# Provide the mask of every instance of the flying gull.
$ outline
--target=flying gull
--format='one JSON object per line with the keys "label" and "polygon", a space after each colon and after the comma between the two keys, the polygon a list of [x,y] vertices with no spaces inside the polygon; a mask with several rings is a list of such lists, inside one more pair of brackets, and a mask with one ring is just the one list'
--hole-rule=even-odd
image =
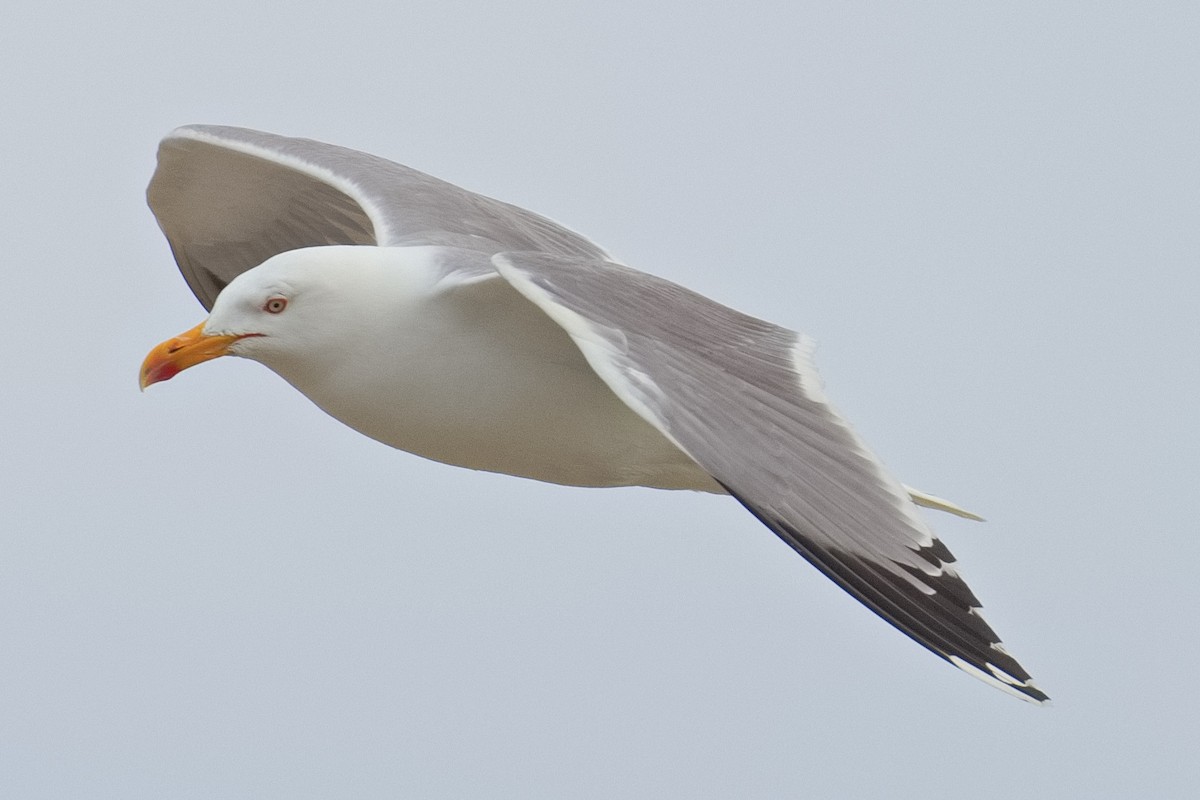
{"label": "flying gull", "polygon": [[955,570],[953,557],[917,512],[916,504],[973,517],[955,505],[897,483],[826,399],[805,336],[724,307],[677,284],[628,268],[591,241],[535,213],[473,193],[382,158],[327,144],[231,127],[195,125],[177,129],[162,141],[147,197],[184,277],[210,315],[205,322],[151,350],[141,368],[142,388],[217,356],[230,355],[261,361],[336,419],[383,443],[441,462],[573,486],[642,486],[729,494],[825,575],[912,639],[971,675],[1033,703],[1047,700],[980,615],[980,603]]}

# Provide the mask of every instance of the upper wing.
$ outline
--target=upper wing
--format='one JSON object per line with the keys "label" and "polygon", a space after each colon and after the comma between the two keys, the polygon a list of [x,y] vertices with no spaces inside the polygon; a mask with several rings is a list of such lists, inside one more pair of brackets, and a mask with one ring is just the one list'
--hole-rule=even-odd
{"label": "upper wing", "polygon": [[805,341],[793,332],[741,314],[672,283],[609,262],[559,258],[533,253],[504,253],[492,258],[503,277],[565,329],[603,380],[629,406],[666,435],[795,550],[868,607],[931,651],[987,682],[1033,702],[1047,699],[979,614],[979,602],[953,568],[954,557],[921,520],[905,488],[893,479],[825,399]]}
{"label": "upper wing", "polygon": [[585,238],[537,214],[468,191],[383,158],[306,139],[291,138],[239,128],[195,125],[179,128],[162,140],[158,153],[158,165],[147,191],[148,202],[165,234],[185,279],[202,304],[210,310],[219,291],[233,278],[278,253],[303,247],[334,244],[387,245],[451,245],[490,254],[504,250],[526,250],[564,256],[607,258],[603,250]]}

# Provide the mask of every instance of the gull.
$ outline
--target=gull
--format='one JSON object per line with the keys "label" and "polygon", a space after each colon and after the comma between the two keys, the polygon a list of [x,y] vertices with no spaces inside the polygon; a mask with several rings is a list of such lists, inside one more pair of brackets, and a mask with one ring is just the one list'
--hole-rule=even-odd
{"label": "gull", "polygon": [[567,485],[596,487],[639,486],[729,494],[826,577],[919,644],[976,678],[1035,704],[1048,700],[980,615],[980,603],[954,568],[955,559],[916,510],[917,504],[977,519],[953,503],[899,484],[830,404],[814,366],[808,337],[743,314],[666,280],[626,267],[593,242],[538,214],[476,194],[383,158],[315,141],[226,126],[191,125],[172,131],[161,143],[147,198],[189,287],[210,314],[203,323],[153,348],[140,369],[141,388],[223,355],[262,362],[334,418],[387,445],[444,463]]}

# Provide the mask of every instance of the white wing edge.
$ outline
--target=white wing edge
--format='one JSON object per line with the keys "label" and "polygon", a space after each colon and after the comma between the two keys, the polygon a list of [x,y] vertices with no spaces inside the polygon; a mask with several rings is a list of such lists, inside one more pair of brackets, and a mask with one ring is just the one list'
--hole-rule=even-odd
{"label": "white wing edge", "polygon": [[[695,459],[663,426],[661,421],[651,409],[644,396],[639,396],[637,389],[614,363],[612,350],[602,337],[596,335],[596,324],[560,304],[544,290],[526,277],[523,270],[504,253],[492,256],[492,262],[501,276],[521,294],[561,327],[579,348],[588,364],[620,400],[663,435],[690,458]],[[641,388],[643,393],[656,391],[656,387],[649,382]]]}
{"label": "white wing edge", "polygon": [[332,170],[297,157],[279,152],[270,148],[223,136],[192,126],[182,126],[168,133],[163,139],[188,139],[218,146],[275,163],[281,166],[309,176],[330,186],[353,199],[363,210],[372,223],[377,243],[382,245],[389,241],[391,233],[384,215],[377,205],[366,195],[361,186]]}

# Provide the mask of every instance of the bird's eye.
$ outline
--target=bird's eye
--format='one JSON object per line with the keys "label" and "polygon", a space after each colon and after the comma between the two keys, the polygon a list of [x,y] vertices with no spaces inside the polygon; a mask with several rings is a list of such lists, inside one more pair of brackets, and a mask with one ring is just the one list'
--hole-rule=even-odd
{"label": "bird's eye", "polygon": [[285,310],[288,303],[287,298],[276,296],[268,299],[263,306],[263,310],[272,314],[278,314]]}

